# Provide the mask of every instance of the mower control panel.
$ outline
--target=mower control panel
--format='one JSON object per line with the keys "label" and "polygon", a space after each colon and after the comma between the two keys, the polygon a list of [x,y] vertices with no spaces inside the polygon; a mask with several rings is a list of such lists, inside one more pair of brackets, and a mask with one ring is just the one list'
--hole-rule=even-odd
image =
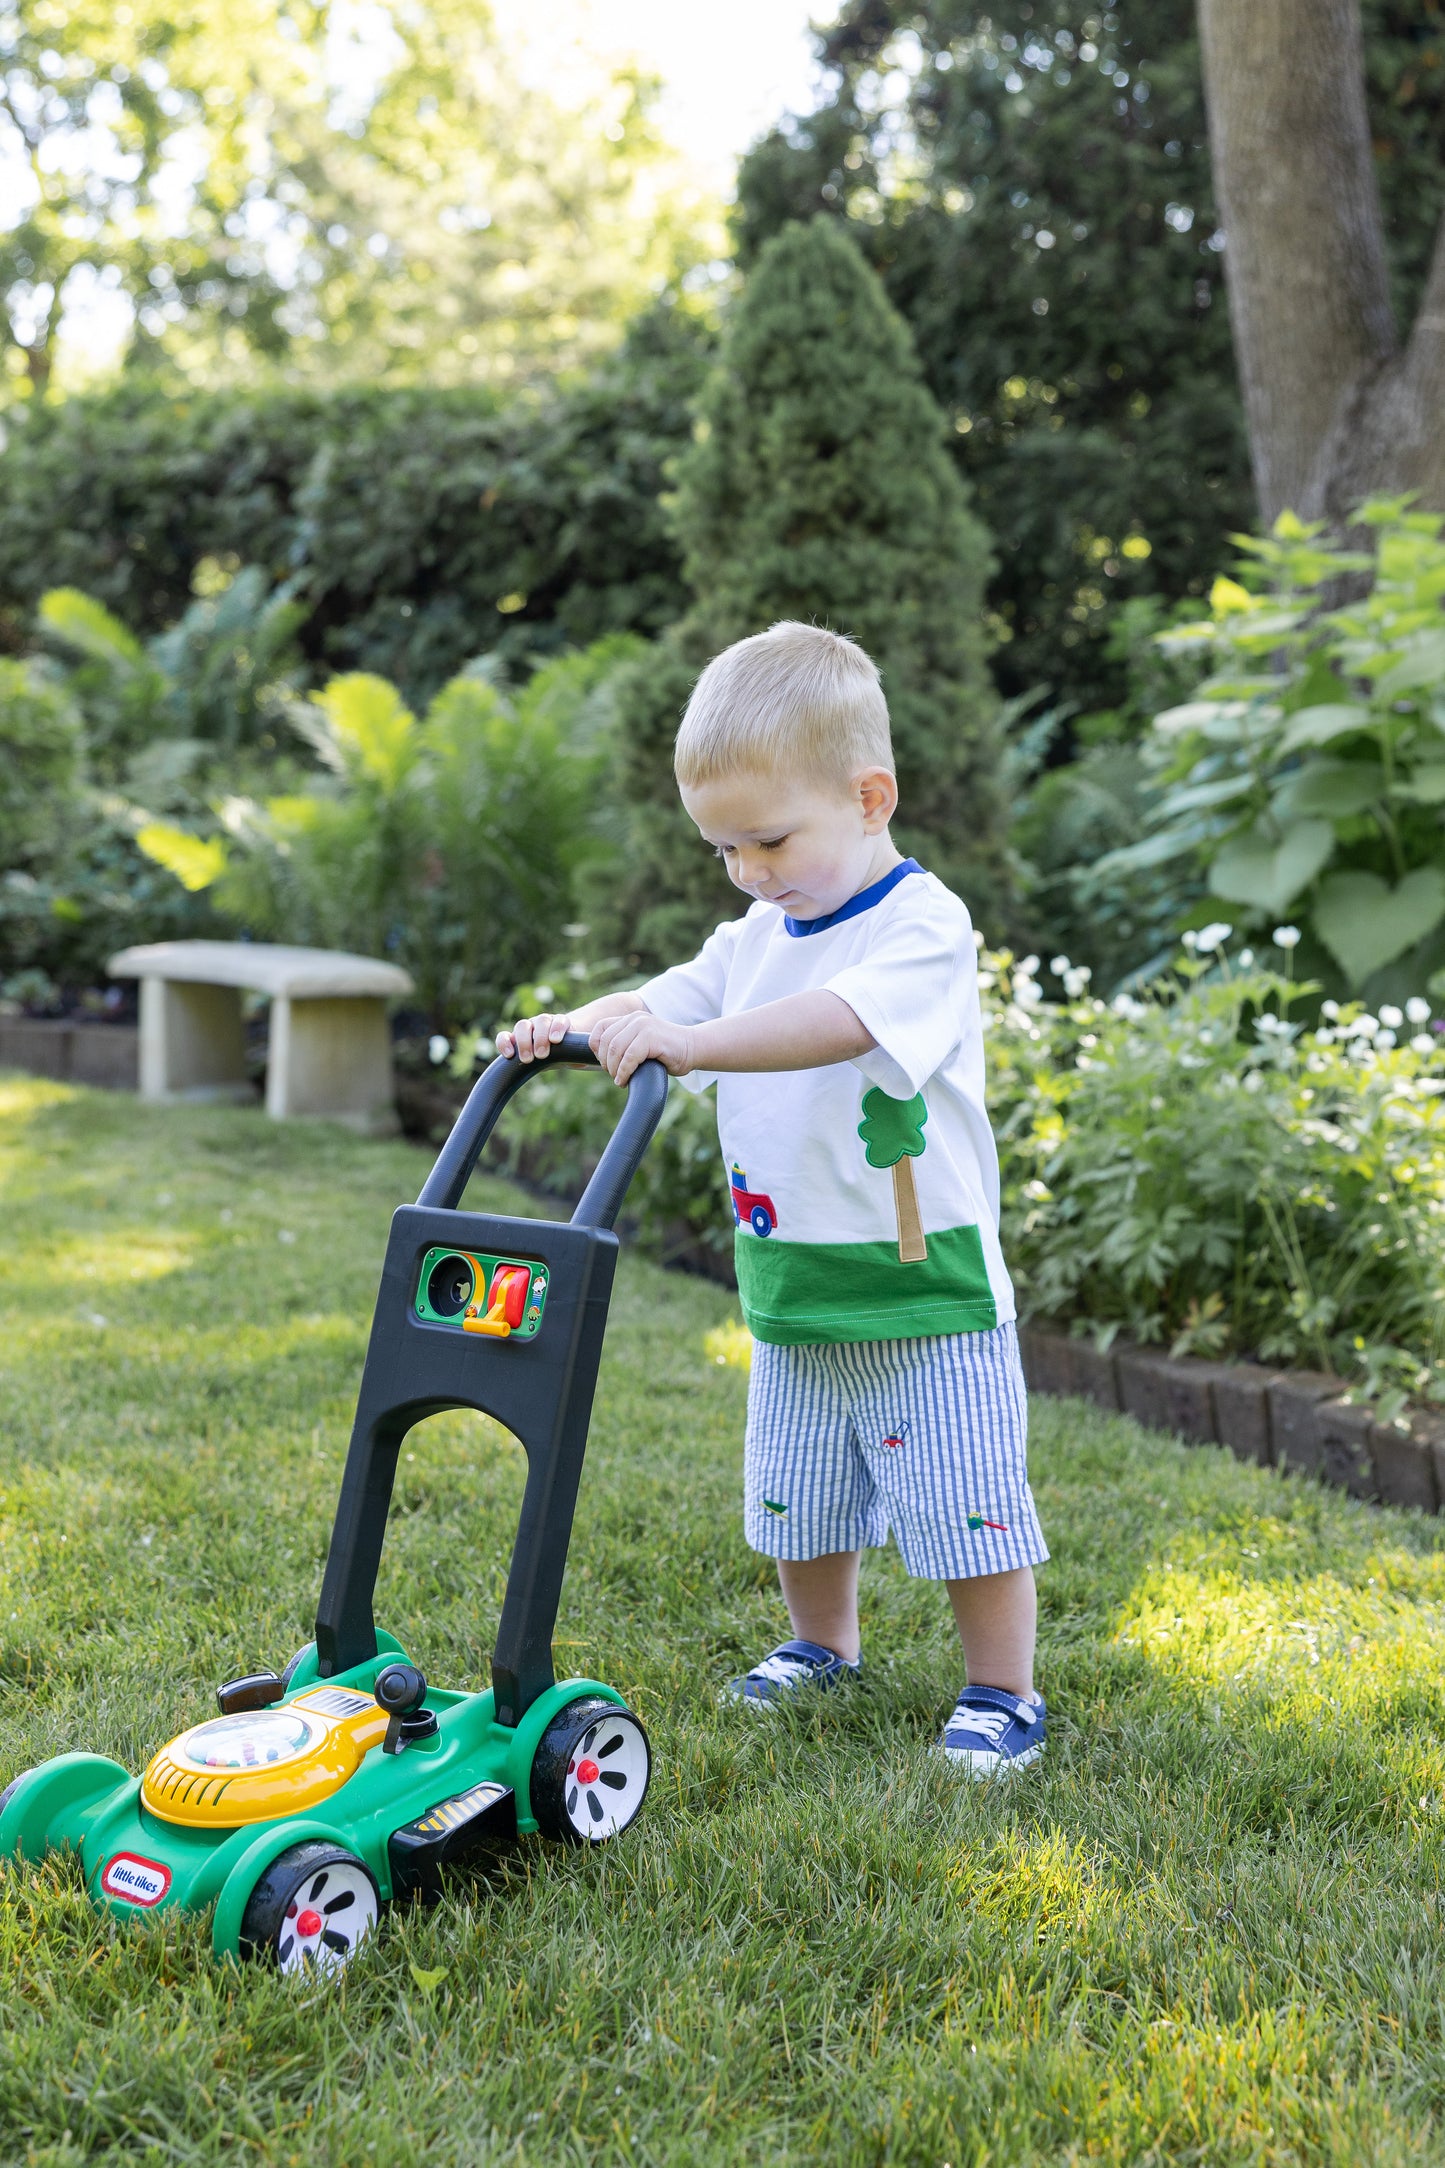
{"label": "mower control panel", "polygon": [[432,1247],[422,1257],[414,1307],[418,1320],[491,1338],[531,1339],[540,1330],[548,1288],[548,1269],[539,1263],[454,1249]]}

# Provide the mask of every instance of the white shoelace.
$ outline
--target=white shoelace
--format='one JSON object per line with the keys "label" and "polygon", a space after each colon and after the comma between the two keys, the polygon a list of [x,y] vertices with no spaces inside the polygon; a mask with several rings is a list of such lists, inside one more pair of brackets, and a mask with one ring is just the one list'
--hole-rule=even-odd
{"label": "white shoelace", "polygon": [[991,1747],[997,1748],[1010,1725],[1016,1721],[1012,1712],[993,1708],[978,1708],[970,1705],[965,1708],[956,1708],[948,1729],[958,1726],[985,1738]]}
{"label": "white shoelace", "polygon": [[770,1654],[752,1669],[750,1676],[754,1678],[763,1677],[772,1682],[787,1685],[797,1683],[798,1674],[810,1675],[820,1668],[801,1657],[775,1653]]}

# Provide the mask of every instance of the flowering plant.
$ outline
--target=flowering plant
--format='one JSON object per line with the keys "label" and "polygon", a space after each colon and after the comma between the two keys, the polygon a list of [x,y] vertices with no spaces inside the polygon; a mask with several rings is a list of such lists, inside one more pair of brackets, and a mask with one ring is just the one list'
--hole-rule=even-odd
{"label": "flowering plant", "polygon": [[1317,990],[1290,978],[1297,929],[1276,929],[1277,964],[1227,950],[1231,928],[1219,923],[1189,936],[1174,968],[1139,997],[1123,993],[1108,1003],[1090,994],[1088,970],[1053,959],[1062,998],[1045,998],[1038,958],[982,955],[991,1103],[1002,1163],[1004,1243],[1025,1311],[1090,1321],[1106,1338],[1121,1330],[1179,1353],[1252,1353],[1266,1360],[1306,1360],[1353,1375],[1368,1394],[1429,1394],[1445,1335],[1445,1067],[1423,997],[1372,1014],[1359,1003],[1324,1002],[1312,1027],[1293,1016]]}

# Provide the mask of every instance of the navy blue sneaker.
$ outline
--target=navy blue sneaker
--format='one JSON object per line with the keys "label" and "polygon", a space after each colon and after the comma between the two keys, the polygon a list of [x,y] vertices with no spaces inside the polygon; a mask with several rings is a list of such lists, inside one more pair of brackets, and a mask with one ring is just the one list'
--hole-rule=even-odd
{"label": "navy blue sneaker", "polygon": [[861,1659],[848,1663],[826,1647],[797,1639],[780,1644],[745,1675],[728,1682],[722,1693],[723,1701],[753,1707],[776,1705],[803,1688],[829,1689],[858,1676],[862,1668]]}
{"label": "navy blue sneaker", "polygon": [[978,1779],[1018,1770],[1037,1759],[1044,1749],[1046,1707],[1042,1700],[1035,1703],[1002,1690],[980,1685],[964,1688],[939,1742],[939,1751],[959,1769]]}

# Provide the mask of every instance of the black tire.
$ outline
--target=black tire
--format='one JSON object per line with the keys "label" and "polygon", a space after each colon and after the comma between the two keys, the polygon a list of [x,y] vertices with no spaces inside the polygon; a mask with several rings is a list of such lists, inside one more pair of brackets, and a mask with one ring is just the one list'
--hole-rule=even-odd
{"label": "black tire", "polygon": [[303,1660],[311,1653],[315,1646],[314,1642],[309,1642],[296,1651],[287,1664],[281,1675],[282,1691],[289,1690],[294,1675]]}
{"label": "black tire", "polygon": [[531,1808],[543,1834],[574,1845],[602,1842],[628,1828],[640,1812],[650,1780],[650,1749],[642,1722],[629,1710],[599,1696],[585,1696],[563,1707],[545,1730],[534,1757],[530,1781]]}
{"label": "black tire", "polygon": [[[283,1973],[340,1970],[375,1927],[380,1909],[376,1883],[363,1862],[345,1849],[321,1840],[306,1840],[281,1853],[261,1875],[246,1905],[239,1937],[242,1956],[275,1964]],[[314,1929],[307,1926],[308,1914],[318,1922]]]}
{"label": "black tire", "polygon": [[2,1814],[24,1777],[29,1774],[30,1770],[21,1770],[0,1791],[0,1812]]}

